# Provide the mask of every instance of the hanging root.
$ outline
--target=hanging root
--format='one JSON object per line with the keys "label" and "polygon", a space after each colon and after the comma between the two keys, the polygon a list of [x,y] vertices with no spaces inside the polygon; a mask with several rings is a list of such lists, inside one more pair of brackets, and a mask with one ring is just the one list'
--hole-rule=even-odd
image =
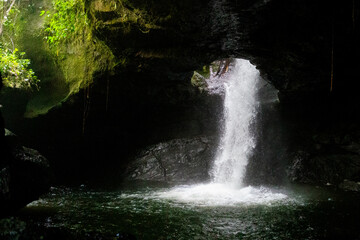
{"label": "hanging root", "polygon": [[110,84],[110,80],[109,76],[107,76],[107,80],[106,95],[106,112],[108,112],[109,100],[109,96]]}
{"label": "hanging root", "polygon": [[355,0],[353,0],[352,15],[353,30],[354,33],[355,31]]}
{"label": "hanging root", "polygon": [[333,86],[334,74],[334,24],[333,22],[332,29],[332,35],[331,52],[331,71],[330,92],[334,91],[333,90]]}
{"label": "hanging root", "polygon": [[222,60],[219,66],[219,68],[216,74],[215,75],[215,76],[219,76],[220,77],[227,72],[228,72],[229,67],[231,60],[229,57],[228,59]]}
{"label": "hanging root", "polygon": [[84,88],[84,107],[83,114],[82,131],[83,136],[85,133],[86,125],[86,121],[90,111],[90,84],[88,84],[88,86]]}

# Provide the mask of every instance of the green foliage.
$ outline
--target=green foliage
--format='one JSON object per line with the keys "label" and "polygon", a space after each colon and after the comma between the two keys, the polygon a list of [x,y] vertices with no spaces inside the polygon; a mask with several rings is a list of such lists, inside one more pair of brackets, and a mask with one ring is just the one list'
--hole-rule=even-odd
{"label": "green foliage", "polygon": [[95,73],[107,71],[113,68],[114,64],[114,57],[110,49],[104,43],[93,36],[93,26],[88,18],[87,11],[85,4],[86,0],[53,0],[53,9],[47,12],[41,11],[39,15],[46,16],[47,26],[45,30],[45,38],[52,52],[55,56],[56,62],[62,71],[66,81],[69,85],[70,89],[69,95],[87,86],[92,83],[93,76]]}
{"label": "green foliage", "polygon": [[210,77],[210,66],[208,65],[206,65],[201,68],[203,69],[198,69],[197,72],[205,78],[206,78],[206,79]]}
{"label": "green foliage", "polygon": [[194,73],[191,79],[191,84],[195,87],[196,87],[201,91],[199,92],[203,92],[207,87],[207,85],[205,77],[203,75],[196,71],[194,71]]}
{"label": "green foliage", "polygon": [[19,25],[19,21],[20,11],[16,6],[15,2],[0,1],[1,5],[0,24],[0,69],[2,76],[4,85],[8,87],[17,88],[24,88],[28,89],[33,86],[37,86],[39,81],[36,76],[34,72],[30,67],[30,60],[25,58],[25,53],[19,51],[16,47],[16,41],[14,40],[16,37],[16,33]]}
{"label": "green foliage", "polygon": [[14,34],[16,26],[17,21],[16,21],[18,16],[20,13],[20,11],[15,7],[14,7],[9,11],[9,15],[6,17],[4,22],[3,23],[4,31],[8,34]]}
{"label": "green foliage", "polygon": [[17,48],[13,51],[6,49],[0,48],[0,68],[3,79],[4,86],[15,88],[31,88],[32,85],[37,86],[39,81],[36,76],[33,70],[29,67],[30,63],[29,59],[24,58],[25,52],[19,52]]}
{"label": "green foliage", "polygon": [[45,29],[47,41],[51,47],[56,47],[62,42],[72,38],[73,36],[82,32],[88,23],[88,21],[85,10],[85,0],[54,0],[54,9],[53,13],[49,12],[41,11],[40,16],[46,15],[48,23],[48,27]]}

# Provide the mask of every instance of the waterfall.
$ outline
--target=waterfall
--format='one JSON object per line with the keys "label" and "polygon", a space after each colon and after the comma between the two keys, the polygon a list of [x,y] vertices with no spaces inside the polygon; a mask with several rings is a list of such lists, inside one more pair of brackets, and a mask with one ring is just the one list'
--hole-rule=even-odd
{"label": "waterfall", "polygon": [[259,77],[259,73],[255,67],[247,60],[237,59],[232,70],[228,75],[224,84],[225,92],[224,108],[225,112],[224,117],[225,126],[224,131],[211,173],[213,182],[218,183],[225,183],[237,187],[241,187],[244,176],[246,166],[255,146],[255,135],[251,128],[257,113],[257,85]]}
{"label": "waterfall", "polygon": [[[237,59],[229,72],[220,77],[214,76],[207,80],[209,93],[212,94],[224,93],[224,126],[223,133],[210,174],[212,178],[212,182],[207,184],[187,185],[177,186],[169,190],[156,192],[151,196],[160,199],[167,199],[204,206],[216,206],[220,205],[227,206],[255,204],[270,204],[277,201],[282,201],[289,198],[286,194],[280,191],[261,186],[257,187],[247,186],[243,186],[243,181],[248,160],[252,156],[256,143],[254,128],[255,119],[258,112],[260,98],[258,98],[259,91],[266,89],[265,85],[261,81],[259,73],[253,65],[248,60]],[[274,94],[267,94],[266,98],[260,100],[274,102]]]}

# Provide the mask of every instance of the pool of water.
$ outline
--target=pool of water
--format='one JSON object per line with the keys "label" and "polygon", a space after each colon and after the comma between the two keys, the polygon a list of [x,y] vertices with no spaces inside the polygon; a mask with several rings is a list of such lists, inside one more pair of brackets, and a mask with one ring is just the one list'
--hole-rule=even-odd
{"label": "pool of water", "polygon": [[235,239],[360,239],[360,195],[309,187],[274,188],[258,187],[248,187],[240,189],[232,189],[222,185],[203,184],[205,185],[171,187],[145,186],[126,188],[116,191],[103,191],[93,190],[82,187],[73,189],[65,188],[52,188],[51,192],[40,199],[30,204],[20,212],[18,217],[29,225],[35,226],[39,229],[56,229],[69,232],[80,232],[84,236],[89,233],[96,234],[101,239]]}

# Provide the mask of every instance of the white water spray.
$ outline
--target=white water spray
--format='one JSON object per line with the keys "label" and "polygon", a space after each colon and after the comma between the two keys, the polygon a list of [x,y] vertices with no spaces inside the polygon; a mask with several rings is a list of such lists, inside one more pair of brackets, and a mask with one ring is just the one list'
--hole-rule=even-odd
{"label": "white water spray", "polygon": [[225,126],[222,138],[213,166],[210,173],[212,177],[212,183],[187,186],[179,186],[168,191],[152,193],[152,197],[163,199],[171,199],[182,202],[191,203],[198,205],[212,206],[217,205],[227,205],[270,204],[276,201],[281,201],[289,198],[284,193],[264,187],[243,187],[243,179],[248,161],[252,154],[256,144],[255,134],[252,129],[257,113],[257,107],[258,103],[257,96],[260,76],[255,67],[248,60],[237,59],[231,70],[220,79],[217,77],[210,78],[208,82],[210,91],[213,91],[216,95],[223,87],[225,92],[224,108],[225,112],[224,117]]}
{"label": "white water spray", "polygon": [[225,98],[224,102],[225,114],[225,127],[224,132],[214,164],[211,174],[214,182],[229,184],[235,187],[241,186],[244,177],[246,166],[255,146],[255,135],[251,130],[251,126],[254,122],[257,111],[257,89],[259,73],[253,65],[248,60],[237,59],[234,67],[229,75],[225,84]]}

